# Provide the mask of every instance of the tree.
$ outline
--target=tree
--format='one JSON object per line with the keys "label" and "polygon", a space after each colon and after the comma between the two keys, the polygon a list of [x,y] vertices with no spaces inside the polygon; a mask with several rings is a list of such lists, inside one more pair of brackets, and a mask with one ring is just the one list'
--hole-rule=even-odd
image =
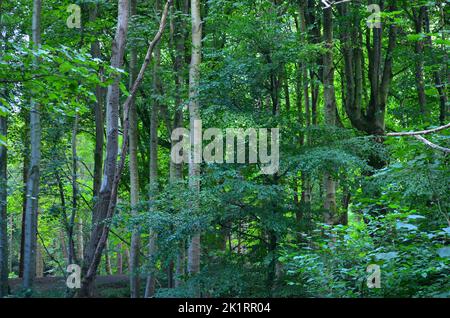
{"label": "tree", "polygon": [[[132,216],[137,216],[137,205],[139,202],[139,174],[137,153],[138,149],[138,122],[135,101],[133,100],[130,105],[129,123],[130,123],[129,133],[130,143],[129,149],[130,181],[130,200]],[[131,298],[139,298],[139,264],[140,242],[140,228],[136,225],[133,229],[131,240],[130,255],[130,284]],[[129,86],[132,87],[136,77],[137,59],[137,51],[133,46],[131,49],[129,71]],[[136,0],[130,0],[130,16],[133,17],[136,13]]]}
{"label": "tree", "polygon": [[[116,167],[117,154],[117,148],[118,130],[111,127],[118,127],[118,103],[119,83],[117,78],[115,78],[115,83],[108,88],[108,99],[109,111],[107,110],[107,114],[112,118],[108,118],[107,124],[110,152],[115,150],[116,154],[108,156],[108,142],[107,145],[107,154],[105,166],[105,172],[100,193],[99,203],[97,203],[96,210],[100,215],[95,217],[100,217],[101,222],[111,218],[114,214],[116,208],[118,191],[118,187],[124,167],[128,146],[129,113],[131,101],[135,98],[138,89],[142,82],[145,71],[151,60],[154,48],[159,42],[165,28],[167,17],[172,0],[168,0],[163,11],[158,31],[149,45],[144,61],[127,98],[123,106],[124,112],[126,114],[123,125],[123,140],[121,150],[121,157],[118,165]],[[83,266],[84,277],[82,281],[82,286],[78,294],[80,297],[86,297],[93,294],[93,286],[101,256],[106,244],[109,232],[109,226],[95,222],[96,226],[93,231],[88,247]],[[113,52],[111,60],[111,65],[121,65],[123,57],[125,44],[128,18],[128,2],[119,0],[118,26],[115,39],[113,42]],[[112,178],[106,179],[108,173],[112,173]],[[117,120],[111,123],[111,119]]]}
{"label": "tree", "polygon": [[[117,75],[113,84],[108,87],[106,116],[107,118],[107,125],[106,129],[107,133],[106,156],[102,181],[98,200],[95,205],[93,217],[93,227],[90,239],[85,252],[83,267],[83,279],[82,286],[79,292],[79,296],[86,297],[93,294],[93,284],[95,279],[97,267],[100,261],[100,256],[97,251],[99,247],[101,236],[106,226],[105,222],[107,219],[108,209],[111,200],[117,199],[112,197],[112,190],[117,168],[118,144],[118,129],[120,92],[119,87],[120,79],[120,75]],[[128,26],[128,18],[129,14],[128,0],[118,0],[118,18],[116,34],[112,45],[111,66],[119,69],[122,67]],[[96,269],[88,271],[91,266]]]}
{"label": "tree", "polygon": [[[199,91],[200,70],[202,41],[202,24],[200,12],[200,0],[191,0],[192,37],[192,44],[191,59],[189,75],[189,96],[190,140],[194,149],[198,149],[198,143],[201,143],[201,131],[199,131],[198,122],[200,118]],[[199,214],[200,168],[198,155],[203,156],[191,148],[189,156],[189,186],[194,197],[192,207],[194,216]],[[189,246],[188,253],[188,272],[192,275],[200,272],[200,260],[201,250],[200,233],[193,233]]]}
{"label": "tree", "polygon": [[[149,180],[149,213],[151,214],[155,213],[155,201],[158,191],[158,128],[159,124],[158,115],[160,108],[158,99],[161,94],[161,85],[159,76],[160,68],[161,51],[159,45],[156,45],[154,53],[153,84],[153,94],[158,97],[153,98],[153,104],[151,109],[150,122],[150,149]],[[157,249],[157,237],[158,235],[155,229],[151,228],[149,234],[148,260],[150,264],[145,293],[145,297],[148,298],[153,297],[155,292],[155,282],[156,270],[155,261]],[[156,0],[155,5],[155,11],[159,13],[160,9],[159,0]]]}
{"label": "tree", "polygon": [[[8,264],[8,241],[7,226],[8,222],[7,213],[7,150],[6,145],[0,142],[0,298],[6,296],[8,293],[8,275],[9,271]],[[0,114],[0,137],[2,138],[7,135],[7,119],[6,114]],[[1,101],[0,103],[0,107],[3,107]]]}
{"label": "tree", "polygon": [[[323,16],[324,40],[326,47],[326,51],[323,59],[324,63],[323,72],[324,96],[324,110],[325,124],[331,127],[335,126],[336,120],[336,102],[334,86],[334,72],[333,49],[334,49],[333,42],[333,19],[332,6],[323,10]],[[332,224],[336,213],[336,184],[331,175],[330,172],[324,172],[324,181],[325,195],[324,208],[326,211],[324,217],[324,221],[329,224]]]}
{"label": "tree", "polygon": [[[27,183],[27,199],[25,216],[24,253],[24,262],[23,285],[24,289],[28,289],[32,288],[36,272],[36,259],[37,237],[38,209],[41,151],[41,105],[32,98],[31,100],[30,121],[30,135],[31,149],[30,164]],[[32,29],[32,37],[33,45],[37,50],[41,45],[41,0],[33,0],[33,6]]]}

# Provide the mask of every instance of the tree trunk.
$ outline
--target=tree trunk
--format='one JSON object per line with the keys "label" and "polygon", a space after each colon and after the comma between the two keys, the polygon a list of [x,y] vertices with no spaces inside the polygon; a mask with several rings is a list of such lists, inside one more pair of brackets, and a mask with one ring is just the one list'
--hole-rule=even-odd
{"label": "tree trunk", "polygon": [[[415,68],[415,73],[416,87],[417,89],[419,106],[422,116],[425,116],[427,112],[426,105],[426,100],[424,78],[424,42],[422,39],[415,41],[415,52],[416,56],[415,59],[416,63]],[[422,6],[417,9],[413,8],[414,21],[414,26],[416,34],[422,34],[424,22],[426,6]]]}
{"label": "tree trunk", "polygon": [[[139,202],[139,173],[137,153],[138,149],[138,124],[136,107],[134,98],[130,104],[129,121],[129,136],[130,141],[129,150],[130,187],[130,195],[131,213],[132,217],[136,217],[138,214],[136,207]],[[139,298],[139,287],[140,283],[139,276],[139,264],[140,242],[140,227],[136,225],[133,227],[131,239],[130,256],[130,298]],[[132,46],[130,55],[129,70],[130,81],[129,86],[132,87],[136,77],[137,57],[137,52],[136,47]],[[136,15],[136,0],[130,0],[130,16]]]}
{"label": "tree trunk", "polygon": [[[158,121],[159,103],[158,98],[153,99],[153,105],[151,110],[150,127],[150,165],[149,169],[150,173],[149,178],[149,210],[150,214],[153,214],[155,210],[155,202],[158,191],[158,127],[159,119]],[[154,229],[150,229],[149,237],[148,258],[150,266],[146,284],[145,297],[148,298],[153,297],[155,293],[155,274],[156,270],[155,265],[155,261],[157,245],[157,234]],[[157,95],[161,95],[161,85],[159,77],[160,59],[161,51],[159,45],[155,47],[154,56],[155,62],[153,72],[153,94]],[[160,5],[159,0],[155,1],[155,8],[156,12],[160,12]]]}
{"label": "tree trunk", "polygon": [[105,262],[105,271],[107,275],[112,275],[111,262],[111,260],[109,252],[109,242],[107,241],[106,240],[104,252]]}
{"label": "tree trunk", "polygon": [[[0,143],[0,299],[8,294],[8,242],[7,225],[8,221],[7,216],[7,148]],[[0,136],[7,137],[7,117],[0,116]]]}
{"label": "tree trunk", "polygon": [[[171,135],[173,129],[183,127],[183,95],[185,83],[186,82],[184,74],[185,63],[184,62],[185,57],[186,24],[185,22],[179,15],[171,14],[171,43],[173,46],[175,51],[173,59],[175,90],[175,101],[176,107],[173,118],[173,124],[170,123],[170,120],[165,122],[168,130],[168,134]],[[185,272],[185,242],[180,242],[174,267],[175,267],[174,286],[178,287],[182,285]],[[170,183],[175,184],[183,179],[183,164],[178,164],[170,160],[169,175]],[[189,0],[179,0],[175,2],[175,9],[181,12],[186,16],[189,12]],[[172,141],[171,147],[173,147],[176,142]]]}
{"label": "tree trunk", "polygon": [[[333,44],[333,18],[332,7],[323,10],[324,20],[323,24],[326,49],[323,59],[324,64],[323,69],[324,96],[325,112],[324,110],[325,122],[328,126],[335,126],[336,118],[336,104],[334,84]],[[324,210],[325,208],[324,219],[325,223],[331,224],[336,212],[336,184],[329,172],[324,172],[324,183],[325,193]]]}
{"label": "tree trunk", "polygon": [[[104,121],[103,116],[104,94],[104,89],[98,84],[95,89],[96,102],[94,106],[95,128],[95,139],[94,162],[93,192],[94,204],[98,199],[102,178],[103,148],[104,150]],[[91,44],[91,55],[95,58],[101,58],[100,45],[98,39]],[[98,4],[95,4],[89,12],[89,21],[94,22],[97,16],[98,8]],[[100,69],[100,73],[102,72]]]}
{"label": "tree trunk", "polygon": [[[117,202],[118,188],[123,170],[125,165],[125,160],[128,150],[128,145],[129,109],[131,100],[135,97],[138,89],[143,79],[145,71],[151,60],[154,47],[158,44],[162,36],[166,23],[168,12],[172,1],[168,0],[163,13],[158,31],[149,45],[145,58],[138,75],[123,106],[124,112],[127,114],[124,120],[123,138],[120,162],[116,168],[118,129],[118,100],[119,90],[118,79],[109,87],[108,102],[108,120],[107,125],[108,136],[107,155],[105,167],[105,174],[100,191],[100,199],[96,206],[96,215],[97,219],[103,220],[111,218],[114,214]],[[109,227],[98,222],[93,222],[96,226],[91,236],[91,239],[85,255],[89,256],[89,261],[84,260],[83,267],[84,276],[82,282],[82,286],[78,294],[81,297],[86,297],[92,294],[93,290],[93,284],[101,257],[103,251],[108,238],[109,231]],[[116,37],[113,43],[112,65],[121,64],[123,57],[127,27],[128,13],[128,5],[127,1],[119,1],[119,16]],[[112,179],[110,173],[113,172]],[[116,149],[115,157],[113,154]]]}
{"label": "tree trunk", "polygon": [[[118,128],[120,92],[119,87],[120,79],[120,75],[117,75],[113,83],[108,87],[107,100],[107,148],[104,171],[98,199],[94,207],[93,226],[90,240],[85,250],[85,254],[82,271],[83,276],[81,289],[79,291],[79,296],[83,297],[87,297],[93,294],[94,281],[96,276],[96,271],[102,254],[97,251],[103,232],[112,194],[112,188],[116,173],[116,167],[118,151]],[[119,0],[118,5],[118,21],[116,34],[112,45],[111,66],[115,68],[122,68],[128,25],[128,0]],[[91,268],[95,268],[95,270],[88,271]]]}
{"label": "tree trunk", "polygon": [[69,240],[68,244],[74,248],[69,248],[69,264],[74,264],[78,262],[74,247],[75,246],[74,238],[75,220],[76,215],[78,208],[78,195],[79,191],[78,182],[78,168],[77,145],[78,119],[78,115],[76,112],[73,125],[71,145],[72,151],[72,210],[68,226],[68,236]]}
{"label": "tree trunk", "polygon": [[[24,262],[23,285],[24,289],[28,289],[32,288],[36,272],[36,255],[37,233],[38,207],[40,171],[41,149],[41,138],[40,105],[31,99],[30,124],[30,137],[31,147],[30,166],[27,183],[27,200],[25,218]],[[41,20],[41,0],[33,0],[32,37],[34,48],[39,48],[41,41],[41,34],[40,30]]]}
{"label": "tree trunk", "polygon": [[[434,70],[433,74],[435,85],[439,95],[439,121],[441,125],[445,125],[447,123],[448,109],[447,82],[445,81],[443,82],[441,78],[441,70]],[[431,34],[430,25],[429,13],[427,8],[425,8],[424,17],[424,26],[426,34]],[[440,27],[444,28],[446,24],[445,20],[444,11],[442,7],[440,9]],[[432,50],[432,40],[431,36],[426,36],[426,46],[429,51],[429,54],[433,54],[431,50]],[[444,74],[449,74],[446,63],[445,67]],[[446,41],[445,35],[445,31],[442,34],[442,40]],[[446,51],[444,55],[444,60],[447,60],[448,53]]]}
{"label": "tree trunk", "polygon": [[[200,69],[201,58],[202,24],[200,12],[200,0],[191,0],[192,36],[192,50],[189,77],[189,102],[190,124],[190,140],[196,150],[196,143],[201,143],[201,133],[198,129],[196,123],[200,118],[200,107],[198,98],[199,92]],[[200,167],[199,163],[194,162],[195,156],[201,155],[191,149],[189,157],[189,186],[194,196],[192,204],[193,215],[198,215],[199,210],[200,174]],[[195,232],[191,239],[188,250],[188,271],[190,275],[197,274],[200,270],[200,256],[201,252],[200,237],[200,232]]]}
{"label": "tree trunk", "polygon": [[123,273],[123,247],[122,243],[119,243],[117,247],[118,250],[117,255],[117,273],[118,275],[122,275]]}

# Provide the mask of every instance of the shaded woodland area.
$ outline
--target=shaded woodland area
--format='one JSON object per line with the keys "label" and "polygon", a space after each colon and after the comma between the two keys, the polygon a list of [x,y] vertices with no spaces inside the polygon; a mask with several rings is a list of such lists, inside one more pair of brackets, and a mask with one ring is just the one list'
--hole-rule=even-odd
{"label": "shaded woodland area", "polygon": [[[449,0],[235,0],[0,0],[0,297],[355,297],[450,297],[449,93]],[[181,127],[190,130],[185,139],[195,140],[199,120],[204,130],[238,128],[244,131],[278,128],[279,149],[271,138],[271,155],[278,151],[279,165],[274,173],[262,174],[261,163],[196,162],[194,149],[184,152],[186,162],[172,160],[178,140],[172,134]],[[79,265],[81,282],[75,289],[64,284],[72,273],[67,266]],[[379,285],[371,286],[367,279],[375,265],[381,274]],[[237,139],[230,156],[239,160]],[[251,148],[250,134],[240,140]],[[203,136],[203,149],[214,141]]]}

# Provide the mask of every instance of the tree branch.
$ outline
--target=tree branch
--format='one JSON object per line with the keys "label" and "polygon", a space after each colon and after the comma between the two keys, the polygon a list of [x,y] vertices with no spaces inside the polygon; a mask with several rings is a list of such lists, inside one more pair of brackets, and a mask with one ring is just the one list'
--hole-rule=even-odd
{"label": "tree branch", "polygon": [[387,136],[407,136],[424,135],[436,132],[450,128],[450,123],[447,124],[433,129],[432,129],[414,132],[402,132],[388,133]]}
{"label": "tree branch", "polygon": [[428,146],[434,149],[442,151],[446,153],[450,153],[450,149],[448,148],[442,147],[431,142],[423,137],[419,135],[414,135],[414,137]]}

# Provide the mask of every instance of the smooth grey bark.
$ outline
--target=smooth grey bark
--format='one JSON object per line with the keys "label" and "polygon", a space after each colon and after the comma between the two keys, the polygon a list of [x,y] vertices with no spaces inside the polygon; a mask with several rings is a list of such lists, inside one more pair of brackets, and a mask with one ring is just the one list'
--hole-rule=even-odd
{"label": "smooth grey bark", "polygon": [[[27,200],[25,216],[24,254],[23,288],[28,289],[32,288],[36,272],[36,256],[37,234],[38,207],[40,172],[41,150],[41,129],[40,114],[41,106],[35,100],[31,99],[30,122],[30,137],[31,149],[30,164],[27,183]],[[34,47],[39,48],[41,41],[41,0],[33,0],[32,30],[32,39]]]}
{"label": "smooth grey bark", "polygon": [[[133,217],[137,216],[137,212],[136,207],[139,202],[139,173],[137,153],[138,151],[138,125],[136,105],[134,100],[134,98],[130,104],[129,121],[129,136],[130,141],[129,150],[130,187],[130,194],[131,214]],[[134,225],[132,231],[130,253],[130,268],[129,272],[130,276],[130,298],[139,298],[139,288],[140,284],[139,273],[139,263],[140,243],[141,239],[140,234],[140,226]],[[129,69],[129,87],[132,87],[136,77],[137,57],[137,49],[132,45],[130,56]],[[136,15],[136,0],[130,0],[130,17]]]}
{"label": "smooth grey bark", "polygon": [[[199,93],[200,68],[202,44],[202,26],[200,6],[200,0],[191,0],[192,37],[192,47],[191,60],[189,74],[189,103],[190,125],[191,143],[195,143],[194,136],[199,133],[194,128],[194,123],[200,119],[200,106],[198,97]],[[195,153],[191,149],[189,157],[189,186],[194,196],[192,203],[193,214],[197,215],[199,211],[200,173],[200,165],[194,162]],[[200,272],[200,259],[201,249],[200,232],[195,232],[191,239],[188,250],[188,272],[192,275]]]}
{"label": "smooth grey bark", "polygon": [[[113,183],[116,173],[116,168],[118,152],[118,125],[119,113],[120,91],[119,87],[120,79],[120,75],[117,75],[113,83],[108,87],[107,100],[107,135],[106,156],[102,181],[100,189],[99,196],[94,208],[91,237],[86,247],[82,271],[83,274],[82,285],[78,295],[82,297],[87,297],[92,295],[97,268],[101,258],[101,251],[99,255],[96,251],[98,249],[102,234],[104,230],[111,198]],[[112,45],[111,66],[115,68],[122,68],[126,40],[128,27],[128,0],[119,0],[118,5],[118,20],[116,33]],[[94,270],[89,271],[89,267],[94,267]]]}

